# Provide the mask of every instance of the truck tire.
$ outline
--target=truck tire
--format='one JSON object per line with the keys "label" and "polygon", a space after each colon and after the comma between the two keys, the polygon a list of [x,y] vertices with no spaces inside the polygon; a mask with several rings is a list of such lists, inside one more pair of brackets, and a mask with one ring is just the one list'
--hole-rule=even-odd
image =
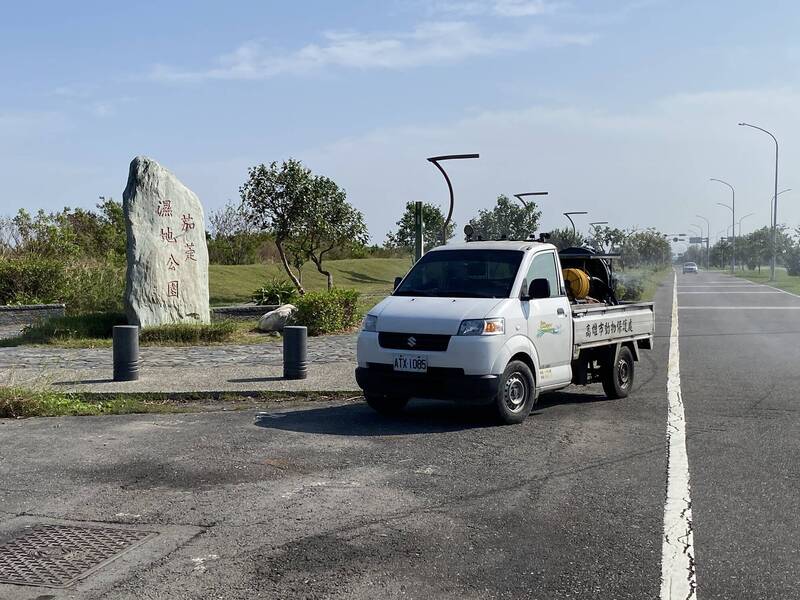
{"label": "truck tire", "polygon": [[374,410],[380,414],[389,416],[398,415],[402,412],[410,398],[405,397],[389,396],[365,393],[364,395],[366,403]]}
{"label": "truck tire", "polygon": [[610,399],[618,399],[627,397],[629,394],[634,382],[634,359],[630,349],[626,346],[622,346],[616,354],[616,358],[612,355],[603,368],[602,379],[602,383],[605,394]]}
{"label": "truck tire", "polygon": [[501,378],[499,388],[494,401],[495,410],[501,423],[506,424],[519,424],[529,415],[534,404],[536,396],[535,381],[530,369],[524,362],[515,360],[508,364]]}

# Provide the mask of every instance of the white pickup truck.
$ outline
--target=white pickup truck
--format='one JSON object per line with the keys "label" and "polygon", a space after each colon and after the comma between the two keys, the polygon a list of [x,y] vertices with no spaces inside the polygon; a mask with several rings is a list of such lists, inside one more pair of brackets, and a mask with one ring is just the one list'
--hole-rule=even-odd
{"label": "white pickup truck", "polygon": [[[541,392],[557,390],[573,384],[602,383],[608,398],[627,397],[634,380],[634,361],[638,360],[640,349],[651,349],[654,331],[653,303],[619,303],[614,296],[608,259],[585,249],[570,249],[559,254],[553,244],[530,241],[477,241],[438,247],[424,255],[395,287],[394,293],[372,308],[364,319],[358,341],[356,378],[369,405],[383,414],[401,411],[411,397],[492,402],[501,423],[519,423],[527,417]],[[566,284],[562,271],[571,274]]]}

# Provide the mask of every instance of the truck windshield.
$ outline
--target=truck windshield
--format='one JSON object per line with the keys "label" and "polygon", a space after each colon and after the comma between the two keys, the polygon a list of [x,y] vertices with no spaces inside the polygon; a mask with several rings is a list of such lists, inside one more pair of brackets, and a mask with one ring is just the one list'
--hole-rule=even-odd
{"label": "truck windshield", "polygon": [[430,252],[421,258],[394,293],[397,296],[461,297],[468,298],[504,298],[509,296],[516,275],[523,256],[523,252],[514,250],[479,250],[444,250]]}

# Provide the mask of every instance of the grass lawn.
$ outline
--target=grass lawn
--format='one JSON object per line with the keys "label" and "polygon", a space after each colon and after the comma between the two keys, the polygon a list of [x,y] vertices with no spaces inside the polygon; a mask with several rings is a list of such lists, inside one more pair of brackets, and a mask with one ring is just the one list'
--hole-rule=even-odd
{"label": "grass lawn", "polygon": [[800,277],[788,275],[784,267],[777,267],[775,272],[776,278],[776,282],[769,282],[769,278],[770,270],[768,266],[762,268],[760,273],[756,270],[737,271],[736,276],[758,283],[767,284],[780,289],[796,294],[800,295]]}
{"label": "grass lawn", "polygon": [[[391,292],[393,281],[396,276],[404,276],[411,266],[410,259],[368,258],[364,259],[349,259],[328,261],[322,265],[332,272],[334,285],[340,287],[357,289],[365,298],[365,302],[374,298],[372,304]],[[238,265],[210,265],[209,270],[210,302],[215,306],[248,302],[253,291],[274,277],[280,279],[289,279],[281,266],[276,264]],[[326,290],[326,280],[310,262],[302,269],[302,282],[307,291]]]}
{"label": "grass lawn", "polygon": [[277,404],[294,405],[317,401],[354,399],[351,392],[261,392],[247,395],[234,392],[218,394],[199,393],[193,394],[133,393],[104,394],[88,393],[73,393],[47,389],[0,388],[0,418],[16,418],[67,416],[93,416],[113,414],[202,412],[209,410],[250,410],[258,406]]}

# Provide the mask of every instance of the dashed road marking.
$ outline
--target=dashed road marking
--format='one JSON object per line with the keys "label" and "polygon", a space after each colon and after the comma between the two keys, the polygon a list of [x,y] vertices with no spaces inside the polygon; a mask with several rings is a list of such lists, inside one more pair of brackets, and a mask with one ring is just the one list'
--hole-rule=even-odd
{"label": "dashed road marking", "polygon": [[680,383],[677,272],[674,277],[667,387],[668,401],[668,416],[666,436],[667,448],[667,485],[664,512],[664,528],[662,544],[662,568],[660,596],[662,600],[696,600],[696,575],[694,554],[689,469],[685,435],[685,416]]}

